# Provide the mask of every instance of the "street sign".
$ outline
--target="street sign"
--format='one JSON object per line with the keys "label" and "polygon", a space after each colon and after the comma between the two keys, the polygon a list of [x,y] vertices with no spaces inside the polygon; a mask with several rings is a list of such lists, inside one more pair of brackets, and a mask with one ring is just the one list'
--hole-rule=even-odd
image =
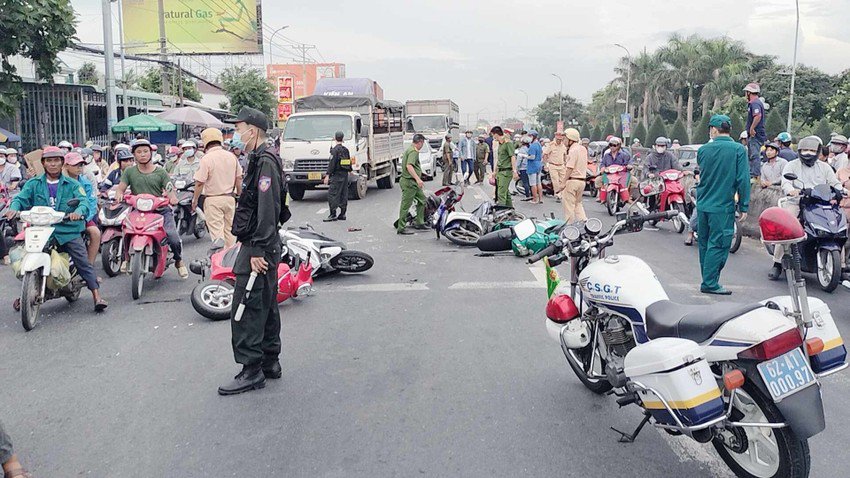
{"label": "street sign", "polygon": [[623,137],[626,138],[631,136],[630,132],[631,126],[631,117],[629,113],[621,114],[622,134]]}
{"label": "street sign", "polygon": [[556,126],[556,132],[561,133],[563,133],[564,129],[564,122],[562,121],[557,121]]}

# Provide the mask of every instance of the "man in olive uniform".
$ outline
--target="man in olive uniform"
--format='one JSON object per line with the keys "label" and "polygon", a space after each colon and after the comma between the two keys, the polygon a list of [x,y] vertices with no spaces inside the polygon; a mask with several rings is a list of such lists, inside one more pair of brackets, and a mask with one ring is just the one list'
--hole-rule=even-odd
{"label": "man in olive uniform", "polygon": [[402,197],[397,225],[397,234],[408,235],[414,233],[407,228],[407,214],[414,201],[417,203],[414,228],[422,230],[429,228],[424,221],[424,214],[426,198],[423,191],[424,183],[421,178],[421,169],[419,159],[419,152],[426,138],[420,134],[416,134],[413,138],[412,144],[403,155],[400,184],[402,192]]}
{"label": "man in olive uniform", "polygon": [[496,182],[496,203],[502,205],[512,207],[512,199],[509,191],[509,187],[511,180],[515,180],[519,178],[517,169],[514,143],[505,134],[503,130],[500,126],[495,126],[491,130],[494,136],[494,145],[499,144],[497,159],[496,160],[495,171],[491,174],[495,176]]}
{"label": "man in olive uniform", "polygon": [[750,173],[747,150],[730,137],[731,121],[727,115],[715,115],[710,118],[709,133],[712,140],[700,148],[697,155],[697,160],[700,171],[700,181],[697,187],[697,196],[699,200],[697,211],[698,215],[699,255],[702,277],[701,292],[709,294],[728,295],[732,293],[720,285],[718,279],[727,259],[734,231],[735,211],[736,207],[735,194],[739,197],[738,206],[742,214],[740,220],[745,220],[750,198]]}
{"label": "man in olive uniform", "polygon": [[[278,359],[281,351],[280,316],[276,301],[278,275],[277,271],[281,250],[278,228],[282,205],[281,200],[282,179],[280,158],[267,146],[266,135],[269,120],[261,111],[248,107],[243,107],[236,118],[234,139],[245,143],[245,151],[250,153],[242,191],[235,211],[232,232],[241,246],[233,268],[236,279],[231,312],[232,345],[236,362],[243,365],[243,370],[230,382],[218,388],[220,395],[231,395],[265,387],[266,378],[279,379],[283,373]],[[237,308],[249,292],[241,318],[236,317]],[[258,274],[250,291],[246,290],[252,272]]]}
{"label": "man in olive uniform", "polygon": [[490,146],[486,143],[484,135],[478,135],[478,143],[476,147],[476,163],[475,168],[476,184],[483,182],[487,172],[488,159],[490,152]]}
{"label": "man in olive uniform", "polygon": [[[348,148],[343,145],[344,133],[338,130],[335,134],[335,139],[337,143],[331,150],[331,157],[329,162],[327,174],[324,178],[324,183],[329,185],[328,200],[330,213],[324,222],[330,222],[338,220],[346,220],[346,214],[348,198],[348,180],[349,174],[352,170],[352,162]],[[340,212],[337,217],[337,211],[338,207]]]}
{"label": "man in olive uniform", "polygon": [[441,150],[443,165],[443,173],[442,186],[452,186],[454,174],[453,147],[451,140],[451,135],[446,135]]}

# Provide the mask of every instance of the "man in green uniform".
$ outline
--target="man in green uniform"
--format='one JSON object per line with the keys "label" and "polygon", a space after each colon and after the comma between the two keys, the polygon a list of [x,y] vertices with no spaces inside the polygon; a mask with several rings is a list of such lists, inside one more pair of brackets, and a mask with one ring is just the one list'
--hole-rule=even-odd
{"label": "man in green uniform", "polygon": [[485,141],[485,135],[478,135],[478,143],[476,147],[476,161],[475,170],[476,180],[475,184],[482,183],[486,175],[486,171],[488,162],[488,158],[490,154],[490,147]]}
{"label": "man in green uniform", "polygon": [[748,209],[750,194],[749,163],[746,149],[730,137],[731,121],[727,115],[715,115],[710,118],[709,133],[712,140],[700,148],[697,155],[697,160],[700,171],[700,182],[697,188],[698,205],[697,210],[698,215],[699,255],[702,276],[701,293],[727,295],[732,293],[718,283],[720,274],[728,257],[729,249],[734,232],[735,210],[736,206],[735,193],[739,196],[738,205],[742,214],[740,220],[744,221]]}
{"label": "man in green uniform", "polygon": [[413,136],[412,146],[403,154],[400,184],[402,192],[402,197],[397,225],[397,234],[408,235],[414,233],[407,228],[407,214],[412,204],[416,200],[416,214],[414,228],[422,230],[429,228],[424,222],[425,196],[423,191],[424,183],[421,178],[421,169],[419,159],[419,152],[425,142],[425,137],[419,133]]}
{"label": "man in green uniform", "polygon": [[510,182],[519,178],[517,170],[515,151],[515,145],[505,134],[503,130],[500,126],[496,126],[491,129],[494,139],[494,143],[499,145],[496,160],[495,170],[492,174],[496,177],[496,200],[498,204],[513,207],[512,200],[509,190]]}
{"label": "man in green uniform", "polygon": [[454,182],[454,173],[455,173],[453,156],[454,152],[454,146],[450,139],[452,139],[451,135],[446,135],[441,149],[443,169],[443,173],[442,186],[451,186]]}

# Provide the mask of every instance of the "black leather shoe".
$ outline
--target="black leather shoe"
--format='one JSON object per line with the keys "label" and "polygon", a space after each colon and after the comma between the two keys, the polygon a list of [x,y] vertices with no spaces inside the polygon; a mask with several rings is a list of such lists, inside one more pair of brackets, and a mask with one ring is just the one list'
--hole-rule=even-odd
{"label": "black leather shoe", "polygon": [[409,230],[410,229],[404,228],[406,229],[398,230],[397,229],[397,234],[400,235],[411,235],[415,233]]}
{"label": "black leather shoe", "polygon": [[413,228],[417,230],[427,230],[431,228],[426,224],[423,223],[423,224],[414,225]]}
{"label": "black leather shoe", "polygon": [[344,215],[339,215],[337,218],[337,220],[341,221],[345,221],[347,219],[345,215],[343,214]]}
{"label": "black leather shoe", "polygon": [[254,366],[244,366],[241,372],[235,376],[234,380],[229,383],[218,388],[218,393],[225,396],[238,394],[257,389],[261,389],[265,387],[265,378],[262,369],[258,364]]}
{"label": "black leather shoe", "polygon": [[267,379],[277,379],[281,378],[282,374],[282,368],[278,359],[271,362],[263,363],[262,367],[262,371],[264,375]]}
{"label": "black leather shoe", "polygon": [[338,218],[336,215],[332,215],[328,217],[324,219],[323,218],[323,222],[333,222],[338,220]]}

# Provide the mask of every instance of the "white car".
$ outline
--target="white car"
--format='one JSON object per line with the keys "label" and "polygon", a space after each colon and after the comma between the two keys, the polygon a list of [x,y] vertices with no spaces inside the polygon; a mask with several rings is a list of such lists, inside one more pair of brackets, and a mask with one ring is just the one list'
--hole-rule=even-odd
{"label": "white car", "polygon": [[[425,141],[419,152],[419,158],[423,181],[432,181],[435,175],[436,163],[436,158],[437,152],[430,146],[428,141]],[[411,146],[411,141],[405,141],[404,145],[406,149]],[[399,175],[401,174],[400,165],[399,166]]]}

